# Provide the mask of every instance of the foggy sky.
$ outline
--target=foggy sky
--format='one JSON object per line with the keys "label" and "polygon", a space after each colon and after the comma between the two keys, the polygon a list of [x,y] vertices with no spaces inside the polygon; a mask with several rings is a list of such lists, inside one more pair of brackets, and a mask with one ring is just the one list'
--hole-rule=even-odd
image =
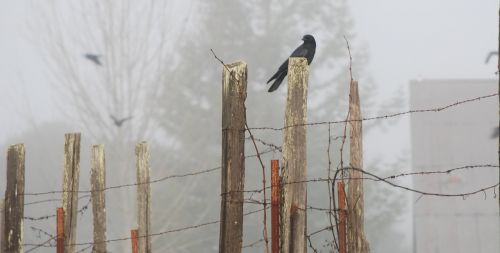
{"label": "foggy sky", "polygon": [[[495,78],[496,58],[492,59],[488,65],[483,64],[488,52],[498,48],[498,1],[445,0],[437,1],[430,0],[414,1],[388,0],[371,1],[351,0],[351,13],[354,21],[355,33],[358,38],[351,50],[367,48],[369,55],[368,70],[379,88],[377,98],[383,100],[400,93],[407,97],[409,80],[423,78]],[[44,63],[40,51],[30,37],[30,33],[37,33],[28,26],[30,1],[3,1],[0,10],[0,56],[0,112],[2,119],[0,126],[0,144],[34,125],[45,122],[65,119],[58,110],[54,97],[57,93],[53,92],[44,74]],[[402,117],[389,130],[372,132],[365,138],[365,160],[381,159],[385,162],[390,162],[403,150],[409,150],[409,118]],[[0,163],[0,190],[5,188],[5,160]],[[409,219],[405,219],[402,226],[409,226]],[[5,154],[7,147],[2,145],[0,151]],[[406,107],[397,109],[401,112],[410,108]],[[384,148],[378,146],[381,141],[385,143]],[[352,65],[356,68],[356,58]],[[213,68],[219,68],[215,62]]]}

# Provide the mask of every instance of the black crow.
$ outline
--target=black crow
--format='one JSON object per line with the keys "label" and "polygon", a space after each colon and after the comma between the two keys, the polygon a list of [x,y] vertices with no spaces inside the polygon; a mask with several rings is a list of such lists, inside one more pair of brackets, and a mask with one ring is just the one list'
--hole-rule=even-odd
{"label": "black crow", "polygon": [[[290,57],[305,57],[310,65],[315,55],[316,43],[314,37],[311,35],[305,35],[302,39],[304,43],[294,50]],[[271,87],[269,88],[268,92],[272,92],[278,88],[286,75],[288,71],[288,58],[279,68],[277,72],[267,81],[267,83],[272,82],[270,81],[275,80]]]}
{"label": "black crow", "polygon": [[114,123],[117,127],[121,127],[123,124],[125,122],[133,118],[133,116],[126,117],[124,118],[118,119],[114,116],[112,115],[110,115],[110,117],[113,121]]}
{"label": "black crow", "polygon": [[489,62],[490,58],[494,56],[498,56],[498,52],[497,51],[493,51],[488,54],[486,59],[485,60],[485,64],[487,64]]}
{"label": "black crow", "polygon": [[100,61],[101,55],[86,53],[88,54],[84,54],[84,57],[91,61],[95,64],[99,66],[102,66],[101,59]]}

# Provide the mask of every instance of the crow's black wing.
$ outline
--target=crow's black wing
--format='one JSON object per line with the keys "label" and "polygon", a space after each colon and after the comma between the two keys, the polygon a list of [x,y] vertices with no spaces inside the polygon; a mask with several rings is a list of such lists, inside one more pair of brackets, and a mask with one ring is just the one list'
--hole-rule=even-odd
{"label": "crow's black wing", "polygon": [[[278,71],[266,82],[268,83],[273,80],[283,75],[283,71],[285,75],[286,76],[288,69],[288,65],[289,59],[287,58],[282,64],[279,68]],[[291,57],[306,57],[308,53],[308,49],[301,45],[294,50],[290,56]]]}
{"label": "crow's black wing", "polygon": [[290,56],[291,57],[307,57],[309,50],[303,45],[300,46],[294,50]]}

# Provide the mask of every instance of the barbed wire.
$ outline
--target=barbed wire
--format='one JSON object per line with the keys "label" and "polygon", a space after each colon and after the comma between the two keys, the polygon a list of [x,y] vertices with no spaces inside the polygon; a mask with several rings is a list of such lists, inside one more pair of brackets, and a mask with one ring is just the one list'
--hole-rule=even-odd
{"label": "barbed wire", "polygon": [[[177,232],[181,232],[207,226],[216,224],[220,223],[220,220],[214,220],[189,226],[181,227],[159,232],[146,235],[138,236],[137,238],[155,237]],[[70,244],[66,244],[63,246],[90,246],[98,244],[115,242],[122,241],[131,240],[133,237],[120,237],[122,238],[107,239],[109,240],[94,242],[87,242]],[[47,241],[39,244],[37,243],[24,243],[23,246],[33,246],[38,248],[41,247],[56,247],[55,245],[51,245],[47,246]],[[244,217],[247,216],[264,211],[266,209],[262,208],[253,211],[249,211],[243,214]],[[268,209],[269,207],[265,208]]]}
{"label": "barbed wire", "polygon": [[[399,175],[385,177],[385,178],[359,168],[349,167],[342,168],[336,171],[337,172],[349,170],[354,170],[366,175],[370,177],[356,178],[351,179],[358,180],[362,180],[371,179],[374,181],[380,181],[390,185],[397,188],[412,192],[417,193],[424,195],[442,197],[466,197],[480,193],[482,193],[487,190],[494,189],[495,187],[500,185],[500,182],[477,190],[467,192],[451,194],[432,192],[428,192],[396,184],[388,180],[394,178],[404,176],[412,176],[416,175],[420,176],[440,173],[442,174],[454,171],[461,169],[467,169],[485,167],[485,165],[469,165],[455,168],[442,171],[432,171],[413,173],[397,174]],[[303,183],[332,182],[340,181],[343,179],[331,178],[324,178],[320,177],[305,180],[282,183],[282,185]],[[221,195],[228,194],[233,192],[254,193],[260,193],[265,189],[262,188],[258,189],[250,190],[234,191],[221,193]],[[500,166],[494,165],[487,165],[487,167],[497,168]],[[266,189],[268,189],[272,186],[267,186]],[[496,199],[496,194],[494,191],[494,195]]]}
{"label": "barbed wire", "polygon": [[[499,94],[494,92],[494,94],[486,95],[460,101],[443,106],[429,109],[424,109],[412,110],[390,114],[359,119],[348,119],[336,121],[324,121],[286,126],[280,128],[268,127],[251,127],[246,130],[271,130],[280,131],[290,127],[301,126],[305,126],[328,125],[358,121],[366,121],[380,119],[386,119],[413,113],[438,112],[460,105],[496,96]],[[222,168],[219,166],[208,169],[181,174],[176,174],[162,177],[148,182],[140,183],[130,183],[111,186],[96,191],[104,191],[129,187],[137,186],[141,184],[153,184],[176,178],[180,178],[199,175],[212,172]],[[68,192],[88,193],[92,193],[92,190],[65,191],[59,190],[52,191],[24,193],[25,196],[37,196],[53,194],[58,194]],[[281,147],[271,143],[269,143],[260,139],[256,138],[256,141],[260,142],[261,144],[269,147],[269,149],[259,153],[260,155],[277,151],[281,152]],[[31,202],[28,204],[32,204],[55,201],[56,199],[51,199],[47,200],[35,202]],[[256,157],[259,155],[257,154],[245,156],[245,158]],[[335,139],[344,138],[345,134],[341,136],[336,136]]]}
{"label": "barbed wire", "polygon": [[493,97],[498,96],[498,93],[492,93],[494,94],[485,95],[463,100],[453,103],[438,107],[426,109],[421,109],[411,110],[389,114],[371,117],[366,117],[359,119],[353,119],[349,120],[349,119],[344,120],[332,121],[326,121],[314,122],[302,124],[298,124],[280,127],[279,128],[273,127],[255,127],[249,129],[251,130],[264,130],[281,131],[287,128],[293,127],[304,126],[312,126],[325,125],[338,124],[351,122],[362,121],[360,122],[368,121],[384,119],[388,119],[409,114],[419,113],[436,112],[440,112],[448,109],[454,107],[464,104],[477,101],[484,99]]}
{"label": "barbed wire", "polygon": [[[103,188],[104,189],[95,190],[95,192],[124,188],[136,186],[144,184],[153,184],[165,181],[176,178],[182,178],[191,176],[195,176],[208,173],[222,169],[220,165],[216,167],[214,167],[202,170],[179,174],[175,174],[162,177],[157,179],[151,180],[149,182],[137,183],[130,183],[118,185],[111,186]],[[71,193],[91,193],[94,191],[90,190],[67,191],[57,190],[52,191],[24,193],[24,196],[37,196],[53,194],[59,194],[68,192]],[[273,149],[269,149],[258,153],[260,155],[266,154],[277,150]],[[255,154],[245,156],[245,158],[250,158],[259,156],[256,154]],[[47,200],[47,202],[53,201],[55,199],[50,199],[52,200]]]}
{"label": "barbed wire", "polygon": [[[50,215],[46,215],[37,217],[33,217],[25,216],[23,218],[24,220],[35,221],[46,220],[57,217],[56,216],[56,214],[52,214]],[[88,197],[89,199],[87,203],[83,205],[80,209],[77,210],[77,214],[83,215],[88,209],[89,211],[89,207],[91,203],[91,199],[89,194],[88,196],[85,196],[79,197],[79,199],[86,198]]]}
{"label": "barbed wire", "polygon": [[[482,168],[499,168],[499,165],[487,164],[468,165],[442,170],[432,170],[400,173],[388,176],[380,176],[363,169],[343,166],[342,151],[347,136],[346,131],[348,122],[359,122],[388,119],[411,114],[439,112],[465,104],[497,96],[499,93],[494,93],[458,101],[438,107],[423,109],[417,109],[358,119],[349,119],[349,113],[344,120],[311,122],[310,123],[290,125],[281,127],[246,127],[246,131],[251,135],[245,139],[252,141],[257,152],[244,158],[258,157],[264,173],[266,171],[260,155],[272,152],[282,152],[282,147],[258,138],[252,135],[251,130],[262,130],[281,131],[290,127],[328,125],[328,177],[322,177],[280,184],[284,185],[288,184],[326,182],[329,188],[330,207],[318,207],[307,205],[305,209],[326,213],[329,217],[329,225],[306,235],[308,246],[315,252],[319,252],[312,242],[311,237],[326,231],[332,232],[334,246],[338,249],[334,229],[339,227],[336,219],[334,225],[331,218],[336,218],[336,212],[343,211],[336,208],[335,204],[334,183],[344,179],[347,170],[353,170],[362,173],[363,177],[350,179],[357,180],[368,180],[378,182],[384,182],[392,187],[426,196],[445,197],[460,197],[464,199],[470,196],[483,193],[486,199],[486,191],[493,189],[493,197],[497,198],[495,190],[499,183],[467,192],[451,193],[434,192],[417,189],[394,183],[392,180],[403,177],[448,174],[458,171]],[[262,205],[263,208],[244,213],[243,216],[264,212],[264,230],[262,238],[243,246],[243,248],[256,247],[265,241],[267,249],[266,212],[269,201],[265,195],[265,190],[272,188],[266,184],[264,175],[262,189],[223,192],[219,195],[223,196],[230,193],[239,192],[254,194],[264,193],[264,199],[255,199],[252,195],[241,202],[245,204]],[[176,178],[182,178],[207,174],[221,169],[221,166],[179,174],[174,174],[141,183],[130,183],[111,186],[96,191],[104,191],[137,186],[143,184],[154,184]],[[331,170],[330,150],[331,140],[342,140],[340,160],[333,179],[330,174]],[[139,237],[153,237],[200,228],[220,223],[220,220],[214,220],[203,223],[162,231],[141,236]],[[39,244],[31,243],[22,244],[26,246],[34,246],[25,252],[30,252],[41,247],[56,247],[52,243],[56,237],[40,229],[31,226],[33,231],[47,235],[49,239]],[[132,237],[121,237],[98,242],[84,242],[65,245],[86,246],[76,252],[80,253],[86,251],[97,244],[130,240]],[[92,193],[92,190],[76,190],[74,191],[53,191],[25,193],[24,196],[39,196],[69,192],[74,193]],[[345,124],[343,135],[339,136],[332,136],[330,127],[335,124]],[[91,203],[90,195],[84,195],[78,199],[89,198],[88,202],[76,212],[81,215],[85,213]],[[60,199],[53,198],[29,202],[25,206],[59,201]],[[24,217],[25,220],[37,221],[56,217],[56,215],[48,215],[39,217]],[[213,50],[214,57],[230,72],[231,77],[234,77],[222,60],[218,58]],[[266,147],[265,151],[259,152],[256,142]],[[340,172],[340,178],[336,178]]]}

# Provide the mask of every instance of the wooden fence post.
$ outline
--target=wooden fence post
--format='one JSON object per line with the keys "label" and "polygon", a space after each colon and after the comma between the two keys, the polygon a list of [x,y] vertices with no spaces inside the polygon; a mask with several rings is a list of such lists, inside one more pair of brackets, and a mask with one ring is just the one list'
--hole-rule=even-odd
{"label": "wooden fence post", "polygon": [[271,235],[272,247],[272,253],[279,253],[279,238],[280,234],[279,233],[279,223],[280,201],[280,190],[281,184],[280,186],[279,167],[279,160],[271,160],[271,227],[272,231]]}
{"label": "wooden fence post", "polygon": [[62,208],[57,208],[56,219],[57,219],[56,230],[56,252],[59,253],[64,253],[64,246],[65,248],[64,241],[65,243],[64,236],[64,209]]}
{"label": "wooden fence post", "polygon": [[7,152],[7,182],[5,194],[5,210],[4,214],[5,220],[4,231],[3,231],[5,238],[5,252],[12,253],[19,253],[23,252],[23,230],[24,208],[25,169],[25,149],[24,144],[11,145]]}
{"label": "wooden fence post", "polygon": [[339,219],[338,223],[339,229],[338,227],[339,253],[346,253],[346,200],[344,184],[341,180],[340,182],[337,182],[338,204],[338,215]]}
{"label": "wooden fence post", "polygon": [[[364,199],[362,173],[356,170],[349,170],[349,184],[347,200],[347,238],[348,252],[366,253],[370,250],[364,232]],[[350,142],[350,167],[359,169],[363,169],[363,162],[362,127],[362,117],[360,107],[360,101],[357,81],[352,80],[350,84],[349,106]]]}
{"label": "wooden fence post", "polygon": [[138,247],[139,253],[151,253],[152,251],[150,233],[151,235],[151,204],[150,181],[150,167],[149,160],[150,156],[148,144],[145,142],[141,142],[136,145],[135,151],[136,155],[137,177],[137,185],[138,215]]}
{"label": "wooden fence post", "polygon": [[247,82],[247,66],[245,62],[237,62],[225,66],[223,70],[222,105],[222,156],[221,203],[220,224],[219,253],[238,253],[242,251],[243,229],[243,198],[245,167],[244,148],[246,113],[245,106]]}
{"label": "wooden fence post", "polygon": [[4,236],[5,226],[5,219],[4,204],[4,200],[2,199],[0,199],[0,253],[4,253],[5,251],[5,240]]}
{"label": "wooden fence post", "polygon": [[132,253],[138,253],[138,231],[137,229],[133,229],[132,231],[131,229],[131,241]]}
{"label": "wooden fence post", "polygon": [[80,133],[65,133],[64,162],[62,205],[64,212],[64,231],[65,253],[75,253],[76,233],[77,222],[78,200],[80,165],[80,141],[81,137]]}
{"label": "wooden fence post", "polygon": [[307,186],[306,181],[306,135],[307,93],[309,69],[306,58],[290,58],[288,68],[288,93],[285,113],[283,155],[282,172],[281,172],[283,184],[282,189],[282,198],[281,227],[280,231],[281,235],[281,253],[291,253],[306,252],[306,190]]}
{"label": "wooden fence post", "polygon": [[94,243],[92,253],[106,253],[106,220],[105,197],[105,183],[106,179],[104,145],[95,145],[92,147],[91,166],[91,193],[93,217],[93,239]]}

